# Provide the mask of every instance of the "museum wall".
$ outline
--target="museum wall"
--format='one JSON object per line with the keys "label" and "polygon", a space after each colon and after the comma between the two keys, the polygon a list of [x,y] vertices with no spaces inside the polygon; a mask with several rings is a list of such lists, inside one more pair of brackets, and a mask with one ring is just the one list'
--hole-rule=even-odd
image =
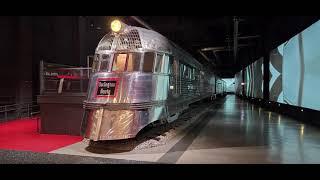
{"label": "museum wall", "polygon": [[0,79],[2,83],[0,87],[0,104],[6,104],[28,102],[32,100],[36,100],[36,97],[39,93],[39,62],[42,60],[53,63],[73,65],[76,66],[86,66],[86,60],[88,55],[93,55],[96,46],[99,41],[107,31],[106,24],[106,16],[97,17],[83,16],[2,16],[0,19]]}

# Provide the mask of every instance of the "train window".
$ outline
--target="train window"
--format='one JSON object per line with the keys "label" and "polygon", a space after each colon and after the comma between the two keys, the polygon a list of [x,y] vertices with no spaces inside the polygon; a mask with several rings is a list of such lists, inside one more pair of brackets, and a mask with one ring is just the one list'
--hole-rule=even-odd
{"label": "train window", "polygon": [[173,73],[174,75],[178,75],[178,69],[179,71],[178,67],[178,63],[179,64],[177,59],[174,59],[173,64]]}
{"label": "train window", "polygon": [[100,62],[100,66],[99,71],[108,71],[109,61],[110,60],[103,60],[101,61]]}
{"label": "train window", "polygon": [[184,77],[187,79],[189,79],[189,69],[191,69],[187,66],[183,66],[185,67],[184,70],[185,70],[184,73]]}
{"label": "train window", "polygon": [[131,53],[128,55],[127,66],[127,71],[130,72],[135,71],[139,71],[140,67],[141,54],[137,53]]}
{"label": "train window", "polygon": [[199,80],[200,79],[199,75],[200,73],[198,69],[196,69],[195,72],[195,80]]}
{"label": "train window", "polygon": [[180,64],[180,76],[184,78],[185,78],[186,70],[186,66],[184,64]]}
{"label": "train window", "polygon": [[192,74],[191,79],[194,80],[195,80],[195,68],[192,68]]}
{"label": "train window", "polygon": [[162,72],[168,74],[169,72],[168,73],[169,69],[168,71],[169,67],[169,59],[170,61],[169,55],[165,54],[163,60]]}
{"label": "train window", "polygon": [[168,57],[169,63],[168,74],[169,74],[173,75],[174,73],[174,65],[173,56],[168,56],[169,58]]}
{"label": "train window", "polygon": [[163,72],[162,71],[163,57],[163,55],[159,54],[157,54],[155,62],[154,71],[154,72],[159,73]]}
{"label": "train window", "polygon": [[103,71],[107,72],[109,69],[109,64],[111,59],[111,55],[109,54],[103,54],[101,55],[100,56],[100,64],[99,71]]}
{"label": "train window", "polygon": [[179,64],[177,59],[173,58],[175,57],[170,55],[169,58],[169,71],[168,73],[172,75],[178,75],[178,69],[179,71],[178,66],[179,68],[178,64]]}
{"label": "train window", "polygon": [[96,54],[95,53],[94,58],[92,65],[92,72],[107,71],[108,71],[109,67],[110,60],[110,56],[109,54],[105,54],[99,55],[101,54]]}
{"label": "train window", "polygon": [[112,68],[112,71],[116,71],[120,72],[125,71],[126,62],[127,54],[116,54],[115,57]]}
{"label": "train window", "polygon": [[205,80],[205,76],[203,75],[205,75],[203,71],[200,71],[200,78],[201,80]]}
{"label": "train window", "polygon": [[195,69],[193,68],[192,67],[191,74],[192,74],[191,79],[194,80]]}
{"label": "train window", "polygon": [[153,52],[146,52],[144,55],[143,71],[146,72],[152,72],[153,68],[154,61],[155,55]]}
{"label": "train window", "polygon": [[92,68],[92,72],[94,72],[98,71],[99,66],[98,68],[99,60],[99,54],[95,54],[94,57],[94,58],[91,68]]}

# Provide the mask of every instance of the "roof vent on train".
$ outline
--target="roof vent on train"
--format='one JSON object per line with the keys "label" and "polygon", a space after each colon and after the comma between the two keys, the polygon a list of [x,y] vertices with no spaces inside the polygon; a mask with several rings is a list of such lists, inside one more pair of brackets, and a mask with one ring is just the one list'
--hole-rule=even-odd
{"label": "roof vent on train", "polygon": [[118,42],[116,48],[117,50],[126,49],[135,49],[142,48],[141,40],[140,39],[139,33],[136,29],[132,29],[125,33],[119,36]]}
{"label": "roof vent on train", "polygon": [[141,40],[139,34],[138,30],[131,28],[133,29],[131,29],[120,34],[116,34],[112,33],[107,34],[100,42],[98,46],[98,50],[113,50],[111,49],[120,50],[131,50],[135,49],[142,48]]}

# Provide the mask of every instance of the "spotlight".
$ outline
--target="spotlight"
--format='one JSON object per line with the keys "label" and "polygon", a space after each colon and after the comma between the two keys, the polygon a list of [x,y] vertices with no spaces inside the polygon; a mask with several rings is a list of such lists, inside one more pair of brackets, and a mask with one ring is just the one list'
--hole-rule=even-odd
{"label": "spotlight", "polygon": [[120,21],[118,20],[113,20],[111,23],[111,29],[112,31],[117,33],[121,31],[122,29],[123,31],[124,26],[123,28],[124,24]]}

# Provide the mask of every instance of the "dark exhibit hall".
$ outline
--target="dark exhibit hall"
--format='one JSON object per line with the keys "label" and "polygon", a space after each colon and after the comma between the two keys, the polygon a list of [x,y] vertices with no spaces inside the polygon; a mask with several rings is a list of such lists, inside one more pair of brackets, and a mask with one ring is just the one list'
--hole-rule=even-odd
{"label": "dark exhibit hall", "polygon": [[320,97],[318,93],[320,86],[320,50],[318,46],[320,39],[320,16],[0,16],[0,23],[0,105],[0,164],[263,164],[320,164],[320,120]]}

